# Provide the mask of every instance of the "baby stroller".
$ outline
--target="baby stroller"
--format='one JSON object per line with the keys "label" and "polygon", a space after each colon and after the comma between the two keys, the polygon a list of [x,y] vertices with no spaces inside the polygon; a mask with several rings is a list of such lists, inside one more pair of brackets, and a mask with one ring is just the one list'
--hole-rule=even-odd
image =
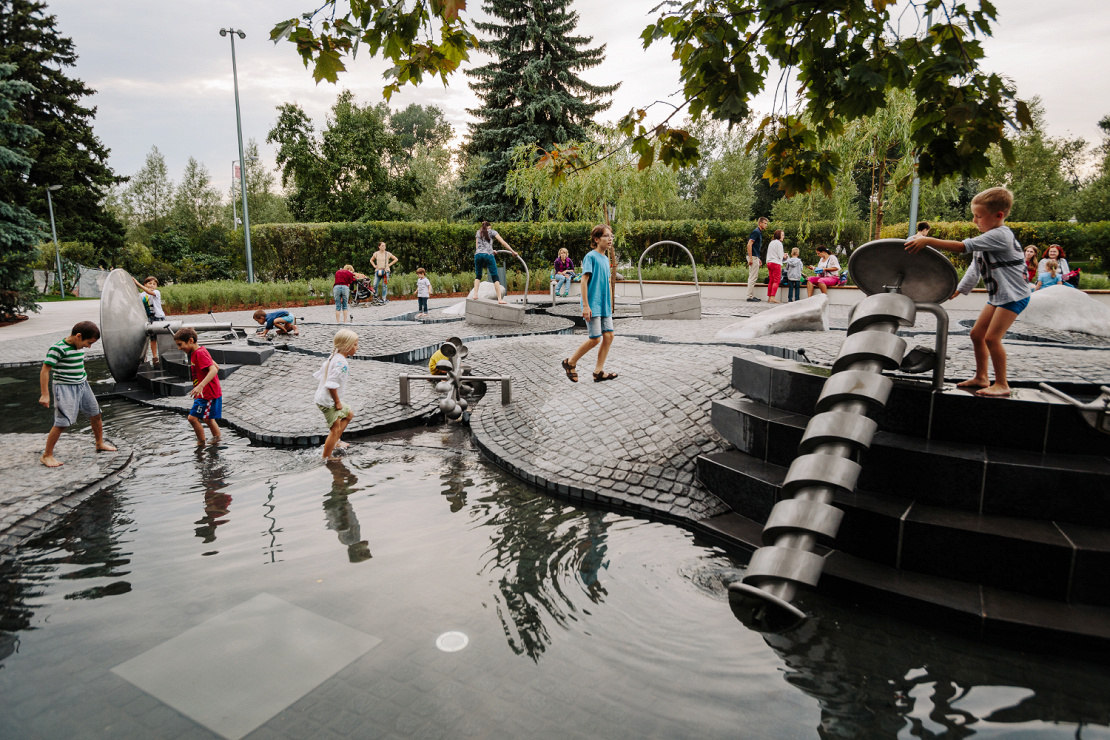
{"label": "baby stroller", "polygon": [[371,277],[365,277],[357,280],[351,291],[350,302],[351,306],[364,305],[381,305],[384,303],[373,288]]}

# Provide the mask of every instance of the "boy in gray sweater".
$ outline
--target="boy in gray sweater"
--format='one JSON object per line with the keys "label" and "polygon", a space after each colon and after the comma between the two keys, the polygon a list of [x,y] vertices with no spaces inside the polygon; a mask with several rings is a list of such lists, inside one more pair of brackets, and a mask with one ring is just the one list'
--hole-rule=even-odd
{"label": "boy in gray sweater", "polygon": [[[975,377],[957,384],[959,388],[972,389],[980,396],[1008,397],[1011,392],[1006,373],[1006,354],[1002,340],[1009,328],[1029,302],[1030,292],[1025,273],[1024,254],[1013,233],[1004,223],[1013,203],[1013,194],[1004,187],[994,187],[981,192],[974,197],[971,204],[973,220],[981,235],[958,242],[931,237],[914,236],[906,243],[906,251],[914,253],[926,246],[958,253],[971,252],[974,258],[952,297],[970,293],[982,278],[988,291],[988,303],[983,309],[970,333],[976,362]],[[993,384],[989,383],[988,357],[994,369],[995,379]]]}

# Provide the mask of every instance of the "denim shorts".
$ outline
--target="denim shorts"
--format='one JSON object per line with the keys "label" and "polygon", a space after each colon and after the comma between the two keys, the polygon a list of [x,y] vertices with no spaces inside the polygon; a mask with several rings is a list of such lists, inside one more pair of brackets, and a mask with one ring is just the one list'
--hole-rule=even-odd
{"label": "denim shorts", "polygon": [[997,308],[1005,309],[1019,315],[1027,306],[1029,304],[1030,298],[1029,297],[997,306]]}
{"label": "denim shorts", "polygon": [[348,311],[348,302],[350,294],[350,288],[345,285],[335,285],[333,288],[333,294],[335,302],[335,311]]}
{"label": "denim shorts", "polygon": [[214,399],[208,399],[198,398],[194,400],[189,416],[204,420],[215,419],[222,419],[222,396]]}
{"label": "denim shorts", "polygon": [[93,392],[87,381],[77,384],[69,384],[57,383],[53,384],[55,409],[54,426],[63,428],[71,425],[77,421],[79,412],[90,418],[98,416],[101,412]]}
{"label": "denim shorts", "polygon": [[590,319],[588,327],[589,338],[593,339],[600,338],[604,332],[613,333],[613,324],[611,316],[600,317],[594,316]]}
{"label": "denim shorts", "polygon": [[495,256],[491,254],[480,253],[476,253],[474,260],[475,272],[476,278],[480,280],[483,275],[483,268],[487,269],[491,277],[492,282],[499,283],[499,274]]}

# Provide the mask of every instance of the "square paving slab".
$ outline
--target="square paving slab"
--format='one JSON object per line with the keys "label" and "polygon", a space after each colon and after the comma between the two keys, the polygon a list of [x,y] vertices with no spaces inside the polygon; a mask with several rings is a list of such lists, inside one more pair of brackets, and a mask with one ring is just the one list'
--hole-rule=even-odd
{"label": "square paving slab", "polygon": [[113,672],[197,722],[229,740],[239,740],[377,645],[380,639],[318,615],[273,596],[263,593],[113,668]]}

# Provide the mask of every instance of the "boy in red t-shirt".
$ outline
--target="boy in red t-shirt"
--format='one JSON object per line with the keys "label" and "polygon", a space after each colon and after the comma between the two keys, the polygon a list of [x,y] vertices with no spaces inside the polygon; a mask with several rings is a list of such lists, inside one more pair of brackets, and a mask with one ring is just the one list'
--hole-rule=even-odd
{"label": "boy in red t-shirt", "polygon": [[205,435],[201,420],[205,420],[212,434],[213,443],[219,442],[221,436],[217,420],[222,418],[222,391],[218,377],[219,368],[206,348],[197,345],[198,337],[194,329],[185,327],[175,333],[174,338],[177,347],[189,356],[191,378],[194,386],[189,396],[195,399],[188,418],[195,432],[200,446],[205,445]]}

